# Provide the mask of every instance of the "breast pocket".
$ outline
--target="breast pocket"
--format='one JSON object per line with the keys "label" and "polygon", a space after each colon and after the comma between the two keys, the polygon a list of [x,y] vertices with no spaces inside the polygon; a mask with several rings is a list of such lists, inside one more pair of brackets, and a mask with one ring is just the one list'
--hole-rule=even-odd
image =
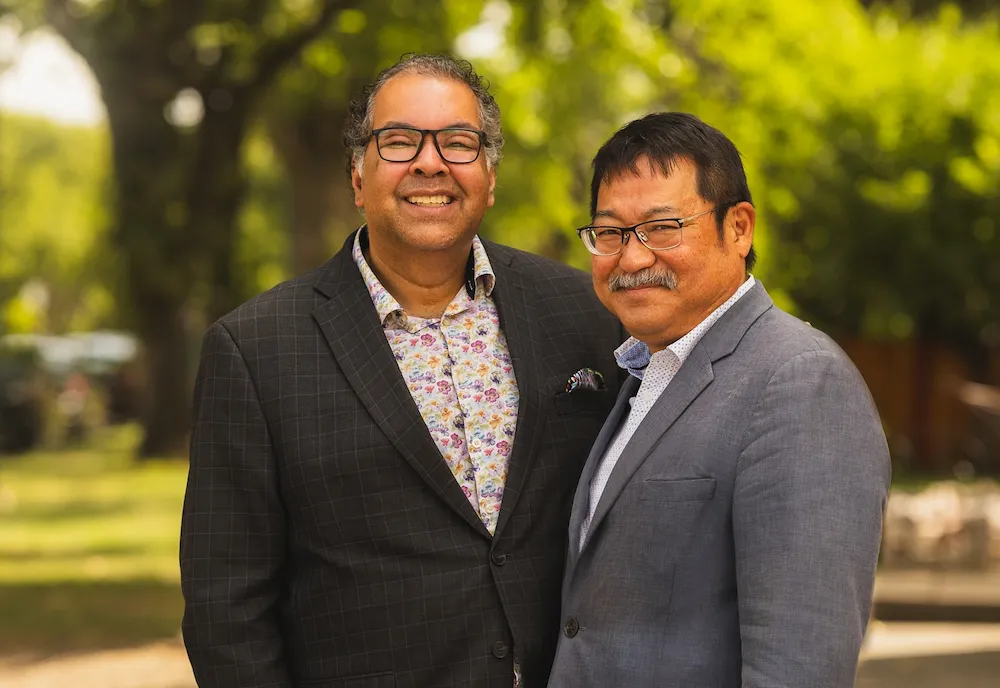
{"label": "breast pocket", "polygon": [[576,390],[572,392],[562,392],[554,396],[554,403],[557,414],[561,416],[568,415],[580,415],[597,416],[603,419],[610,412],[614,399],[609,390],[591,390]]}
{"label": "breast pocket", "polygon": [[711,500],[716,492],[716,480],[712,478],[663,479],[649,478],[642,482],[640,492],[640,500],[646,501],[672,503],[681,502],[697,502]]}

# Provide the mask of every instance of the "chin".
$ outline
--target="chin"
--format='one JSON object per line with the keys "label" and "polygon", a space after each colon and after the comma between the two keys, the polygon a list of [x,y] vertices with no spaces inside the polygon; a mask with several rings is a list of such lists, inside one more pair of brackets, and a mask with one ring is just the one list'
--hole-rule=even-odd
{"label": "chin", "polygon": [[476,232],[475,228],[467,228],[450,225],[427,224],[417,226],[404,233],[406,243],[416,249],[423,250],[440,250],[449,248],[463,242],[471,241]]}
{"label": "chin", "polygon": [[650,318],[629,318],[627,309],[619,314],[619,318],[626,330],[632,336],[643,341],[659,338],[663,333],[669,329],[670,325],[669,321],[664,321],[662,317],[654,319]]}

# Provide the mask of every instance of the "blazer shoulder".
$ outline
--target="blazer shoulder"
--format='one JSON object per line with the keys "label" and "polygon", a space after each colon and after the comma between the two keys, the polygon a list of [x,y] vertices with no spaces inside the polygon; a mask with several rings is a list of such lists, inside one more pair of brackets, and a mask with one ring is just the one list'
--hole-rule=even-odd
{"label": "blazer shoulder", "polygon": [[794,358],[809,354],[836,359],[852,369],[856,368],[841,347],[826,333],[806,322],[774,306],[767,311],[755,324],[756,336],[751,338],[750,345],[760,353],[763,359],[771,361],[775,369]]}
{"label": "blazer shoulder", "polygon": [[538,290],[551,289],[556,291],[577,290],[593,294],[592,278],[587,272],[552,259],[508,246],[489,241],[483,240],[490,258],[516,269],[529,278]]}
{"label": "blazer shoulder", "polygon": [[284,281],[248,300],[217,320],[215,324],[222,325],[234,339],[239,340],[249,332],[259,332],[262,325],[266,323],[276,323],[288,318],[295,319],[303,315],[309,316],[314,308],[322,301],[322,296],[313,289],[323,268],[318,268],[297,277]]}

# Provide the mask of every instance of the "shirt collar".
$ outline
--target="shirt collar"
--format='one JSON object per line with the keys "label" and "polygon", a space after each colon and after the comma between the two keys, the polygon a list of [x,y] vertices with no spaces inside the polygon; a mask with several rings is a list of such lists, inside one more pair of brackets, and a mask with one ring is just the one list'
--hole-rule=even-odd
{"label": "shirt collar", "polygon": [[677,357],[679,364],[683,364],[695,346],[708,331],[738,300],[754,286],[755,280],[751,274],[730,298],[711,313],[706,318],[687,334],[656,354],[651,354],[647,345],[638,339],[631,337],[615,350],[614,355],[619,366],[627,371],[633,376],[641,380],[652,358],[664,355],[672,355]]}
{"label": "shirt collar", "polygon": [[[405,311],[395,298],[381,284],[364,257],[364,250],[368,248],[368,226],[363,226],[356,232],[352,254],[353,258],[358,267],[372,300],[381,323],[384,327],[392,315],[393,320],[405,317]],[[466,268],[466,292],[473,300],[480,295],[491,296],[496,282],[496,277],[483,244],[477,234],[473,239],[472,246]]]}

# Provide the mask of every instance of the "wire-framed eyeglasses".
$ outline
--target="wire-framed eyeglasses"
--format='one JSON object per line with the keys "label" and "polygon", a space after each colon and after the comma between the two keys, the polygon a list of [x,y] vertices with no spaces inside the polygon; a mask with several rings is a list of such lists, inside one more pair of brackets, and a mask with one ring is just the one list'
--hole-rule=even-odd
{"label": "wire-framed eyeglasses", "polygon": [[371,136],[375,140],[379,156],[384,160],[390,162],[410,162],[420,154],[427,136],[430,135],[438,154],[444,161],[454,164],[467,164],[477,161],[486,138],[485,132],[474,129],[457,127],[433,130],[404,127],[386,127],[373,130]]}
{"label": "wire-framed eyeglasses", "polygon": [[588,250],[594,255],[609,256],[619,254],[629,240],[631,234],[635,234],[644,246],[653,251],[660,251],[675,248],[682,243],[683,227],[702,216],[733,205],[736,202],[729,202],[684,218],[668,218],[645,221],[629,227],[622,227],[593,225],[580,228],[576,230]]}

